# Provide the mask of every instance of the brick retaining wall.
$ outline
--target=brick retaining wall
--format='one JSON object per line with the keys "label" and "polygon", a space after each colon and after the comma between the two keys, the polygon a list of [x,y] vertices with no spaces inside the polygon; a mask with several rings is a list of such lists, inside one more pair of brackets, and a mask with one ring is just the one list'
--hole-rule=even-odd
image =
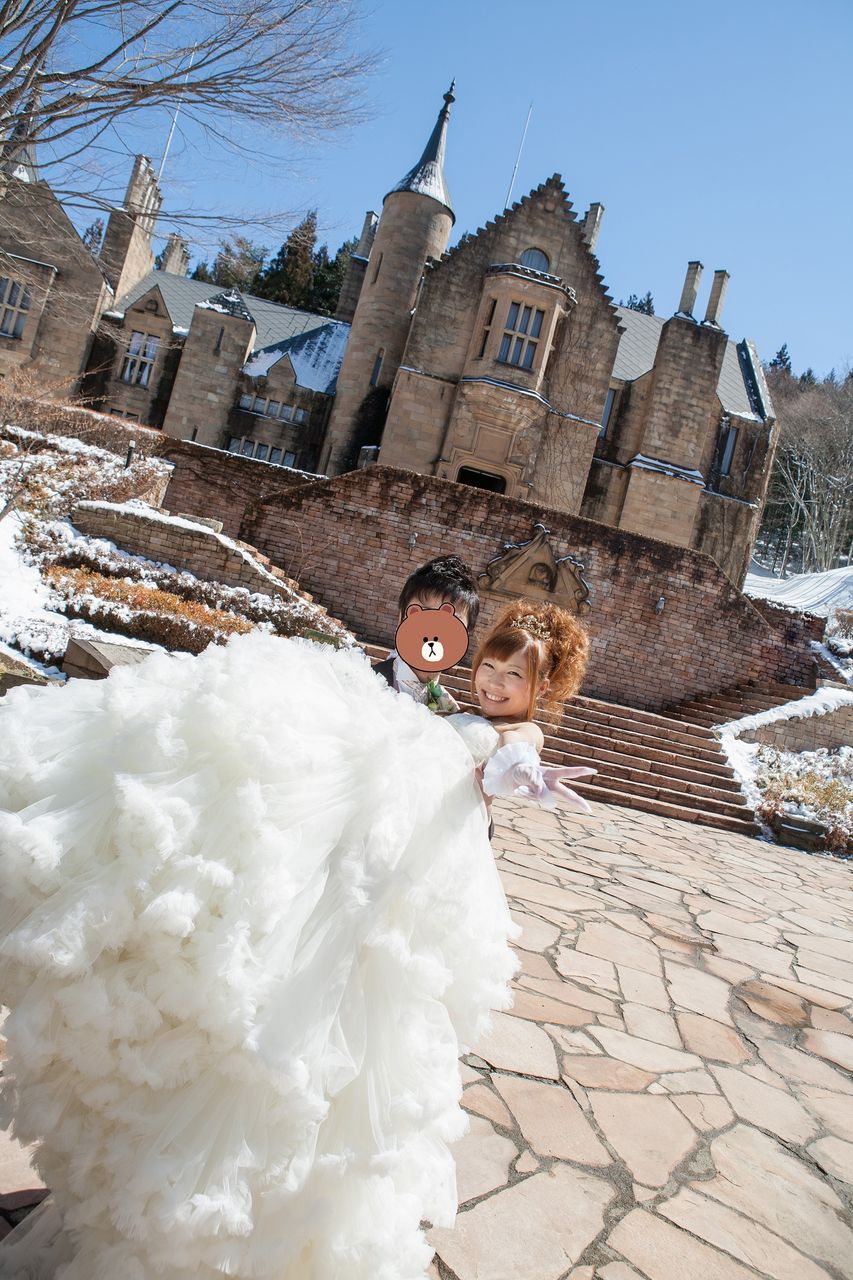
{"label": "brick retaining wall", "polygon": [[187,570],[201,579],[274,595],[291,596],[299,593],[297,588],[267,568],[247,552],[233,545],[229,539],[206,528],[181,519],[171,519],[143,510],[133,511],[119,505],[94,502],[80,502],[72,509],[71,518],[76,528],[88,536],[108,539],[127,552]]}
{"label": "brick retaining wall", "polygon": [[853,743],[853,704],[809,716],[776,721],[745,732],[740,736],[744,741],[761,743],[789,752],[812,751],[822,748],[832,749]]}
{"label": "brick retaining wall", "polygon": [[[203,459],[184,443],[165,502],[173,509],[215,517],[271,558],[364,640],[389,643],[396,629],[398,589],[409,572],[435,555],[457,553],[479,574],[507,541],[526,542],[538,520],[552,531],[550,543],[557,557],[570,554],[581,559],[592,592],[586,621],[592,640],[591,660],[584,693],[652,710],[753,679],[809,685],[813,663],[806,644],[811,633],[801,618],[786,616],[784,627],[771,625],[708,556],[533,504],[422,475],[381,467],[288,486],[277,479],[275,468],[205,449]],[[507,600],[485,595],[479,635]],[[663,595],[664,611],[656,615],[654,605]]]}

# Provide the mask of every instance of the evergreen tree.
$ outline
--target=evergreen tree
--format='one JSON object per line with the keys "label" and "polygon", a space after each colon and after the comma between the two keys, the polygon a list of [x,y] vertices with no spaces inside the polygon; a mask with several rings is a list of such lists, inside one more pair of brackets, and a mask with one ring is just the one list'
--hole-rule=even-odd
{"label": "evergreen tree", "polygon": [[84,245],[90,252],[96,258],[99,254],[105,230],[105,224],[103,218],[97,217],[84,231],[81,238]]}
{"label": "evergreen tree", "polygon": [[342,245],[333,258],[330,258],[327,247],[323,245],[313,254],[313,280],[307,305],[307,309],[318,314],[331,316],[335,312],[349,261],[357,245],[357,239],[353,238]]}
{"label": "evergreen tree", "polygon": [[248,293],[254,292],[259,276],[263,269],[267,251],[241,235],[236,235],[232,241],[224,240],[220,242],[220,247],[214,262],[212,272],[213,282],[225,288],[235,288]]}
{"label": "evergreen tree", "polygon": [[769,369],[791,374],[792,370],[791,359],[785,342],[768,364]]}
{"label": "evergreen tree", "polygon": [[279,250],[255,281],[254,291],[258,296],[293,307],[309,310],[315,267],[314,259],[316,247],[317,217],[316,210],[312,210],[291,232]]}
{"label": "evergreen tree", "polygon": [[655,315],[653,297],[649,291],[642,298],[636,294],[632,293],[626,301],[620,301],[620,305],[632,310],[648,315]]}
{"label": "evergreen tree", "polygon": [[802,390],[807,390],[816,386],[818,381],[813,370],[810,366],[799,376],[799,385]]}
{"label": "evergreen tree", "polygon": [[211,272],[209,264],[207,260],[203,260],[196,264],[195,268],[190,274],[190,278],[196,280],[208,283],[213,283],[213,276]]}

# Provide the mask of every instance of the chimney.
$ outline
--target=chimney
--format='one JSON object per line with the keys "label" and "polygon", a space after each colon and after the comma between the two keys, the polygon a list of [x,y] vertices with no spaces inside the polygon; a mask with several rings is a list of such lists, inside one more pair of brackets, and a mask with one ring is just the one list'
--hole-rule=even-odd
{"label": "chimney", "polygon": [[190,256],[187,242],[179,235],[173,232],[169,235],[166,247],[163,253],[160,269],[165,272],[181,276],[187,276]]}
{"label": "chimney", "polygon": [[377,214],[373,211],[368,211],[365,216],[364,222],[360,237],[354,252],[357,255],[365,258],[369,257],[379,220]]}
{"label": "chimney", "polygon": [[720,269],[714,272],[713,282],[708,302],[704,323],[720,327],[719,320],[730,277],[728,271]]}
{"label": "chimney", "polygon": [[679,306],[676,314],[692,317],[704,265],[698,261],[689,261]]}
{"label": "chimney", "polygon": [[604,211],[604,207],[600,202],[595,202],[590,205],[582,224],[582,231],[583,237],[591,251],[595,250],[597,240]]}

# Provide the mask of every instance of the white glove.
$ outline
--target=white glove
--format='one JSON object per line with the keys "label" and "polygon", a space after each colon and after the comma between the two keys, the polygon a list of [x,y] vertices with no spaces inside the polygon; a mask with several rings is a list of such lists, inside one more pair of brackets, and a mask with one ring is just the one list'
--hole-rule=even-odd
{"label": "white glove", "polygon": [[490,795],[512,796],[535,800],[547,807],[554,807],[558,797],[577,812],[591,813],[588,803],[561,782],[563,778],[577,778],[594,776],[596,769],[584,767],[550,768],[543,770],[540,757],[531,743],[517,742],[502,746],[486,764],[483,775],[483,791]]}

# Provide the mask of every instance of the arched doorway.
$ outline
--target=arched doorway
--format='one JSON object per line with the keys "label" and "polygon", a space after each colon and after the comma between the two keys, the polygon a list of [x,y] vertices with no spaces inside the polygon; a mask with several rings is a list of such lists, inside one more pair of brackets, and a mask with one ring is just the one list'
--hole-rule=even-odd
{"label": "arched doorway", "polygon": [[479,470],[469,467],[461,467],[457,473],[457,482],[493,492],[506,493],[506,480],[503,476]]}

